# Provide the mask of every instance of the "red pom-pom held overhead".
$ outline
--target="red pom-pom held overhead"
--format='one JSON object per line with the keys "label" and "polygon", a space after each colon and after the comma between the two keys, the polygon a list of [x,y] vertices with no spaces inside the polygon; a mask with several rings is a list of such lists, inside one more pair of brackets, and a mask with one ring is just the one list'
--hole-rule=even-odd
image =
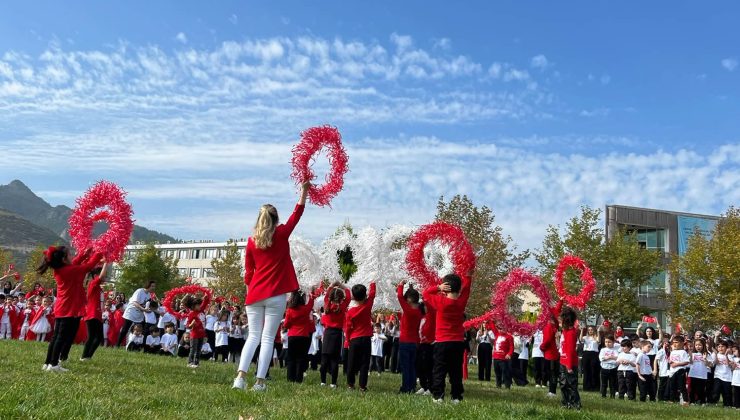
{"label": "red pom-pom held overhead", "polygon": [[[76,200],[76,206],[69,218],[69,231],[74,247],[78,250],[84,250],[91,247],[94,251],[103,253],[108,261],[119,261],[123,255],[125,248],[129,241],[134,226],[132,218],[133,212],[130,204],[125,201],[125,192],[113,182],[101,181],[94,185],[81,197]],[[108,230],[96,239],[92,239],[94,223],[100,221],[105,221],[108,225]]]}
{"label": "red pom-pom held overhead", "polygon": [[424,288],[439,284],[441,279],[436,272],[427,265],[424,256],[424,247],[433,240],[439,241],[443,244],[449,246],[452,261],[455,273],[462,277],[471,279],[475,266],[476,257],[470,244],[461,228],[445,222],[438,221],[421,227],[407,240],[408,252],[406,258],[406,265],[408,273],[418,281],[420,285]]}
{"label": "red pom-pom held overhead", "polygon": [[212,295],[212,291],[209,289],[199,285],[188,285],[172,289],[166,293],[163,303],[163,307],[171,314],[180,319],[184,318],[186,315],[174,309],[173,305],[177,296],[185,294],[195,295],[199,293],[203,295],[203,301],[201,305],[201,310],[206,312],[211,301]]}
{"label": "red pom-pom held overhead", "polygon": [[326,125],[309,128],[301,133],[301,140],[293,149],[292,165],[293,169],[291,176],[298,185],[305,182],[314,180],[316,176],[310,165],[315,160],[314,156],[325,146],[328,150],[328,155],[331,171],[327,174],[324,185],[312,185],[308,192],[308,199],[317,206],[327,206],[331,201],[343,188],[344,176],[348,170],[348,157],[343,147],[339,131],[334,127]]}
{"label": "red pom-pom held overhead", "polygon": [[[582,259],[576,256],[566,255],[560,261],[555,272],[555,287],[558,295],[567,305],[581,310],[585,309],[588,302],[593,296],[596,290],[596,284],[590,269]],[[579,294],[574,296],[567,294],[564,283],[564,273],[569,268],[577,269],[581,271],[580,278],[583,284],[583,288]]]}
{"label": "red pom-pom held overhead", "polygon": [[[492,302],[493,307],[492,314],[492,319],[495,319],[496,324],[510,333],[522,336],[532,336],[538,330],[542,330],[545,326],[551,316],[551,309],[550,305],[551,297],[547,288],[539,277],[521,268],[516,268],[502,281],[496,285],[495,291]],[[535,324],[519,321],[509,313],[507,300],[510,295],[525,286],[529,286],[540,301],[540,305],[541,309]]]}

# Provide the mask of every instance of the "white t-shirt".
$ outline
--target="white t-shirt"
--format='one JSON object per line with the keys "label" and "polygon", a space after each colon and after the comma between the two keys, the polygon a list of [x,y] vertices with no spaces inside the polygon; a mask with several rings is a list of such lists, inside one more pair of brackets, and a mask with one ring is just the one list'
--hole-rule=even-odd
{"label": "white t-shirt", "polygon": [[637,358],[638,372],[644,376],[648,375],[652,375],[652,367],[650,361],[649,355],[641,352]]}
{"label": "white t-shirt", "polygon": [[217,321],[215,325],[214,331],[216,331],[215,345],[216,347],[227,346],[228,344],[229,330],[229,325],[228,321]]}
{"label": "white t-shirt", "polygon": [[[144,315],[145,323],[150,324],[155,324],[157,323],[157,319],[155,311],[151,310],[148,312],[144,311]],[[148,309],[149,307],[150,309],[150,302],[147,302],[145,307]]]}
{"label": "white t-shirt", "polygon": [[212,353],[213,351],[207,341],[205,341],[202,346],[201,348],[201,352],[204,353]]}
{"label": "white t-shirt", "polygon": [[374,333],[371,339],[371,356],[383,357],[383,344],[387,337],[383,334]]}
{"label": "white t-shirt", "polygon": [[650,356],[658,354],[657,353],[657,348],[658,350],[660,344],[660,340],[658,339],[646,339],[652,343],[652,347],[650,351],[651,352],[646,353]]}
{"label": "white t-shirt", "polygon": [[621,364],[618,362],[636,363],[636,358],[634,354],[630,352],[624,353],[626,352],[620,352],[617,359],[618,365],[618,371],[627,371],[636,372],[636,368],[630,364]]}
{"label": "white t-shirt", "polygon": [[709,370],[706,364],[707,361],[711,363],[712,359],[712,354],[705,355],[701,353],[695,352],[690,355],[691,362],[688,376],[692,378],[703,379],[707,379],[708,372]]}
{"label": "white t-shirt", "polygon": [[735,369],[733,370],[732,383],[731,381],[732,386],[735,386],[740,387],[740,357],[734,357],[734,362],[736,365]]}
{"label": "white t-shirt", "polygon": [[678,363],[691,362],[688,353],[684,350],[680,350],[675,350],[671,351],[669,358],[669,370],[668,372],[669,376],[673,376],[677,372],[688,367],[689,366],[674,367],[670,367],[670,363]]}
{"label": "white t-shirt", "polygon": [[540,345],[542,344],[543,338],[543,333],[542,331],[538,331],[534,334],[533,339],[533,344],[532,357],[535,358],[543,358],[544,356],[543,352],[540,349]]}
{"label": "white t-shirt", "polygon": [[617,360],[610,359],[615,356],[618,356],[619,352],[614,348],[605,347],[600,350],[599,355],[600,365],[602,369],[612,369],[617,368]]}
{"label": "white t-shirt", "polygon": [[164,329],[166,327],[167,323],[171,323],[176,326],[177,326],[177,318],[166,310],[163,310],[158,322],[158,328]]}
{"label": "white t-shirt", "polygon": [[160,342],[163,350],[171,352],[173,354],[175,354],[177,349],[178,339],[176,334],[170,334],[166,333],[161,337]]}
{"label": "white t-shirt", "polygon": [[283,331],[282,333],[281,331],[281,340],[283,344],[283,349],[287,349],[288,347],[289,338],[288,335],[287,331]]}
{"label": "white t-shirt", "polygon": [[493,339],[493,335],[492,331],[488,330],[487,330],[482,334],[480,334],[480,330],[477,334],[477,339],[478,343],[490,343]]}
{"label": "white t-shirt", "polygon": [[242,329],[240,325],[236,325],[232,324],[229,333],[229,337],[239,339],[243,337],[242,333]]}
{"label": "white t-shirt", "polygon": [[592,337],[587,335],[582,338],[583,344],[583,351],[587,351],[598,352],[599,350],[599,344],[598,340],[597,340]]}
{"label": "white t-shirt", "polygon": [[129,300],[129,303],[124,311],[123,318],[134,322],[135,323],[139,323],[144,322],[144,313],[133,305],[134,301],[143,307],[150,298],[150,294],[145,288],[141,288],[136,290]]}
{"label": "white t-shirt", "polygon": [[148,335],[146,339],[146,345],[149,346],[159,346],[161,342],[161,337],[155,337],[151,335]]}
{"label": "white t-shirt", "polygon": [[715,378],[725,382],[731,382],[733,374],[731,369],[729,365],[729,360],[727,356],[723,354],[717,353],[715,355],[715,365],[714,376]]}
{"label": "white t-shirt", "polygon": [[215,329],[215,324],[219,318],[215,315],[210,315],[210,314],[206,316],[205,327],[205,329],[208,330],[214,331]]}
{"label": "white t-shirt", "polygon": [[659,377],[668,377],[668,373],[669,367],[667,358],[665,350],[661,348],[656,354],[656,358],[658,369]]}
{"label": "white t-shirt", "polygon": [[140,345],[144,343],[144,336],[142,335],[135,335],[134,333],[130,333],[128,337],[128,343],[131,344],[131,343]]}
{"label": "white t-shirt", "polygon": [[519,359],[522,360],[528,360],[529,358],[529,349],[528,345],[530,338],[527,336],[522,336],[521,338],[520,336],[521,344],[521,350],[519,355]]}

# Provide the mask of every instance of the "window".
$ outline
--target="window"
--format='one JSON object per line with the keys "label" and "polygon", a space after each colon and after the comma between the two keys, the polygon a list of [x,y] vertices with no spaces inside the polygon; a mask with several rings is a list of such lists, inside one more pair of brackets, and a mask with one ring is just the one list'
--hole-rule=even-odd
{"label": "window", "polygon": [[189,276],[192,278],[200,278],[200,269],[195,268],[191,268],[189,272]]}
{"label": "window", "polygon": [[204,259],[212,259],[216,257],[216,249],[208,249],[204,250]]}
{"label": "window", "polygon": [[202,250],[198,249],[194,249],[192,253],[192,259],[200,259],[201,257]]}
{"label": "window", "polygon": [[189,271],[185,268],[179,268],[178,271],[179,275],[183,277],[187,276],[188,272]]}
{"label": "window", "polygon": [[188,250],[179,250],[178,253],[178,259],[182,260],[187,259],[188,259]]}
{"label": "window", "polygon": [[214,278],[215,276],[214,270],[209,268],[204,268],[203,271],[203,277],[206,278]]}

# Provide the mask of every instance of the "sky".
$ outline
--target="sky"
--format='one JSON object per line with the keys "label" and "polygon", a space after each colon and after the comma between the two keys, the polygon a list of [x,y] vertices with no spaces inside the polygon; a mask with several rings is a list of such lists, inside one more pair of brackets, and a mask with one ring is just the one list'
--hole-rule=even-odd
{"label": "sky", "polygon": [[[290,176],[291,149],[307,127],[330,123],[339,128],[350,160],[344,188],[329,208],[309,207],[297,232],[317,243],[346,221],[358,227],[429,223],[434,217],[438,197],[465,193],[478,205],[487,205],[519,249],[539,247],[549,224],[562,225],[584,205],[602,208],[608,203],[717,215],[740,202],[740,42],[739,3],[573,1],[566,4],[546,1],[394,2],[389,1],[175,2],[18,1],[5,3],[0,24],[0,185],[19,178],[50,203],[69,205],[98,179],[109,179],[128,191],[138,224],[184,239],[222,240],[249,236],[260,205],[269,201],[287,215],[298,195]],[[320,176],[329,169],[321,156],[315,165]]]}

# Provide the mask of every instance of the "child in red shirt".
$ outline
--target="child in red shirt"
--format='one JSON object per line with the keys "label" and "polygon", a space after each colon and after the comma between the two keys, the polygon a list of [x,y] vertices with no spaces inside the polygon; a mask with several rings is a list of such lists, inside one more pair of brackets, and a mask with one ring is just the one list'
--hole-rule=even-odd
{"label": "child in red shirt", "polygon": [[374,282],[370,283],[369,295],[364,285],[354,285],[351,290],[353,299],[357,305],[348,310],[346,316],[346,335],[349,342],[347,380],[348,388],[354,389],[355,383],[355,377],[359,372],[359,383],[361,391],[367,391],[367,384],[371,352],[371,338],[373,334],[371,312],[376,293],[376,287]]}
{"label": "child in red shirt", "polygon": [[342,346],[343,330],[347,308],[351,300],[350,291],[340,283],[336,282],[330,286],[326,293],[324,301],[324,313],[320,321],[325,328],[322,340],[320,373],[322,386],[327,383],[327,373],[331,374],[331,388],[336,388],[338,376],[338,368],[341,357]]}
{"label": "child in red shirt", "polygon": [[494,370],[496,379],[496,387],[501,389],[502,382],[506,389],[510,389],[512,384],[511,366],[514,347],[514,343],[513,336],[503,329],[497,329],[495,322],[490,322],[489,327],[493,332],[495,337],[493,349]]}
{"label": "child in red shirt", "polygon": [[202,320],[200,318],[203,299],[192,295],[188,295],[183,299],[182,306],[190,311],[187,316],[186,321],[186,325],[190,330],[190,349],[188,361],[188,367],[193,368],[197,368],[199,365],[199,360],[202,346],[206,335]]}
{"label": "child in red shirt", "polygon": [[466,344],[464,340],[465,331],[463,327],[465,309],[470,293],[470,279],[466,276],[462,278],[456,274],[448,274],[443,279],[441,284],[427,288],[423,294],[425,304],[436,311],[436,341],[433,351],[434,358],[432,392],[435,402],[442,402],[444,398],[446,377],[449,373],[451,388],[451,395],[453,403],[458,403],[462,401],[464,391],[462,373],[463,360]]}
{"label": "child in red shirt", "polygon": [[404,280],[397,286],[397,297],[402,309],[402,313],[400,326],[399,351],[399,359],[402,378],[401,393],[411,393],[415,392],[416,382],[417,377],[416,372],[416,363],[417,347],[420,341],[419,332],[419,328],[423,314],[423,307],[420,306],[420,297],[419,292],[410,286],[404,295],[403,291],[406,281]]}
{"label": "child in red shirt", "polygon": [[540,349],[543,353],[546,362],[544,372],[545,378],[548,378],[548,383],[549,391],[547,397],[555,397],[559,372],[559,353],[556,341],[556,335],[558,328],[558,318],[563,304],[560,300],[551,312],[549,321],[543,330],[543,340],[540,345]]}
{"label": "child in red shirt", "polygon": [[303,376],[308,364],[308,352],[315,327],[312,315],[312,310],[315,298],[321,294],[321,290],[317,290],[311,293],[307,302],[304,291],[298,290],[291,293],[288,300],[284,323],[284,328],[288,329],[287,377],[288,382],[303,383]]}
{"label": "child in red shirt", "polygon": [[561,386],[562,400],[562,406],[569,409],[580,409],[581,405],[580,396],[578,390],[578,355],[576,349],[577,341],[577,333],[574,327],[577,317],[575,310],[565,305],[562,309],[559,319],[562,326],[560,365],[560,376],[559,381]]}

